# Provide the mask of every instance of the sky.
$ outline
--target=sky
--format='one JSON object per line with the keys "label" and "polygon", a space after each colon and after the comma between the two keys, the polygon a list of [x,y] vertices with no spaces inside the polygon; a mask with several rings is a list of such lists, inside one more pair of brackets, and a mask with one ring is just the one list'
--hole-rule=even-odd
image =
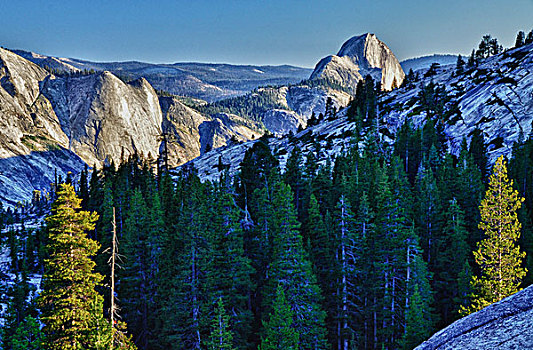
{"label": "sky", "polygon": [[479,42],[482,36],[489,33],[507,47],[513,46],[518,30],[530,31],[533,27],[533,0],[324,0],[320,1],[310,0],[145,0],[88,0],[84,1],[48,0],[0,0],[0,46],[31,51],[53,56],[72,57],[94,61],[118,61],[135,60],[154,63],[199,62],[267,65],[289,64],[311,68],[323,57],[337,52],[344,41],[353,36],[368,32],[373,33],[390,47],[399,60],[435,53],[455,53],[468,54]]}

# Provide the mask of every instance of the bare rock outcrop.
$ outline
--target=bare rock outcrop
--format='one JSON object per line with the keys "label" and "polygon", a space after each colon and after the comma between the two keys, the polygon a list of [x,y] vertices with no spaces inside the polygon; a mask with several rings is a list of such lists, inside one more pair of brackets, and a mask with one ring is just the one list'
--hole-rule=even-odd
{"label": "bare rock outcrop", "polygon": [[405,76],[402,68],[399,62],[389,48],[373,34],[366,34],[353,37],[345,42],[337,54],[325,57],[318,63],[310,78],[313,79],[326,79],[345,87],[354,89],[358,81],[359,81],[369,74],[377,81],[381,82],[382,89],[386,90],[390,90],[401,85]]}
{"label": "bare rock outcrop", "polygon": [[63,128],[69,137],[69,148],[90,164],[95,163],[99,164],[107,158],[119,162],[121,156],[137,152],[154,157],[159,154],[159,150],[162,120],[162,115],[157,94],[148,82],[144,79],[140,79],[132,83],[127,84],[109,72],[105,72],[86,76],[50,79],[46,84],[43,92],[51,102],[61,122]]}
{"label": "bare rock outcrop", "polygon": [[460,319],[434,335],[415,349],[419,350],[470,349],[474,350],[513,349],[533,349],[533,285],[497,303],[491,305],[477,312]]}
{"label": "bare rock outcrop", "polygon": [[[177,166],[197,157],[201,154],[201,148],[199,128],[201,124],[210,120],[201,114],[183,104],[176,97],[161,97],[159,101],[163,115],[163,131],[166,135],[168,144],[168,153],[169,165],[172,167]],[[165,147],[162,143],[161,147]]]}
{"label": "bare rock outcrop", "polygon": [[201,147],[201,155],[213,149],[225,146],[234,143],[258,138],[263,134],[264,130],[262,130],[260,125],[247,119],[231,114],[223,113],[219,113],[212,116],[213,120],[202,123],[199,128]]}

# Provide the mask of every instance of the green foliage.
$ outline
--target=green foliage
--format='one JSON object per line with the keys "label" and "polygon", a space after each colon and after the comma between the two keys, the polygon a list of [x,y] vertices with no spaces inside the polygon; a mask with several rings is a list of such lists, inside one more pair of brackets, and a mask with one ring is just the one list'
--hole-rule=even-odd
{"label": "green foliage", "polygon": [[254,121],[261,122],[262,115],[267,111],[273,109],[286,109],[286,107],[278,102],[277,93],[278,95],[277,88],[260,88],[262,89],[257,89],[243,96],[235,97],[203,105],[197,105],[195,108],[200,112],[206,115],[213,115],[219,113],[228,113],[237,115],[242,117],[249,118]]}
{"label": "green foliage", "polygon": [[457,61],[456,63],[455,74],[460,75],[464,73],[465,63],[465,62],[462,56],[460,55],[458,55]]}
{"label": "green foliage", "polygon": [[272,305],[272,298],[278,285],[282,286],[287,292],[288,303],[294,312],[294,328],[300,335],[300,348],[305,349],[327,349],[325,326],[325,313],[321,308],[322,296],[309,260],[303,246],[302,238],[298,230],[300,225],[297,220],[293,204],[293,199],[290,187],[282,183],[276,183],[274,188],[273,201],[274,215],[273,222],[273,256],[268,278],[268,283],[263,291],[265,305]]}
{"label": "green foliage", "polygon": [[478,46],[478,50],[476,50],[476,58],[480,59],[487,58],[493,55],[499,54],[499,53],[503,52],[503,47],[499,44],[497,39],[492,37],[489,33],[488,35],[484,35],[481,41]]}
{"label": "green foliage", "polygon": [[358,131],[373,124],[377,116],[377,96],[379,91],[370,75],[368,75],[365,79],[358,82],[357,85],[354,98],[349,104],[347,114],[348,119],[356,122]]}
{"label": "green foliage", "polygon": [[489,187],[480,206],[481,218],[479,228],[485,232],[486,238],[478,244],[478,250],[474,252],[475,260],[481,270],[481,277],[474,276],[471,284],[474,291],[470,307],[460,309],[463,315],[479,310],[489,305],[517,292],[526,273],[525,269],[521,265],[525,255],[516,243],[520,235],[521,226],[517,217],[517,211],[524,200],[512,186],[512,182],[508,179],[506,167],[503,156],[500,156],[494,166],[493,173],[490,177]]}
{"label": "green foliage", "polygon": [[58,192],[58,197],[52,207],[52,215],[47,218],[47,222],[49,230],[49,242],[48,246],[49,258],[44,261],[46,269],[43,278],[43,290],[39,298],[39,303],[42,313],[41,319],[44,324],[43,331],[46,335],[45,345],[47,349],[100,349],[107,348],[110,334],[109,324],[103,318],[102,309],[103,298],[94,290],[103,278],[100,274],[93,272],[95,264],[90,258],[96,254],[99,243],[86,237],[86,232],[94,229],[98,214],[79,210],[81,206],[81,199],[77,198],[72,185],[62,184]]}
{"label": "green foliage", "polygon": [[19,325],[15,331],[15,332],[11,337],[11,350],[44,350],[44,335],[40,328],[38,320],[28,315]]}
{"label": "green foliage", "polygon": [[525,35],[524,31],[519,31],[516,38],[514,47],[517,48],[518,48],[525,45]]}
{"label": "green foliage", "polygon": [[263,322],[264,333],[259,350],[299,350],[299,334],[293,325],[293,312],[285,296],[285,293],[282,286],[278,285],[276,292],[276,296],[273,303],[272,311],[268,320]]}
{"label": "green foliage", "polygon": [[211,325],[211,333],[207,343],[207,348],[210,350],[233,350],[233,335],[229,327],[230,325],[229,318],[225,310],[222,298],[219,298],[217,303],[215,315],[213,318]]}

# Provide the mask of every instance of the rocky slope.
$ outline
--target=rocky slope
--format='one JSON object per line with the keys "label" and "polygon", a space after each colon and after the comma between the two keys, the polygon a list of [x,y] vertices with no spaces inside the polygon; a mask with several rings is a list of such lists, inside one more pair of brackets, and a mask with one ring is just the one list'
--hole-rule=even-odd
{"label": "rocky slope", "polygon": [[527,137],[532,132],[533,112],[533,43],[520,48],[509,50],[503,53],[486,59],[476,67],[458,75],[454,74],[455,66],[444,66],[437,70],[434,75],[427,76],[412,86],[399,89],[392,92],[386,97],[386,103],[391,111],[385,115],[384,121],[391,132],[395,132],[402,123],[409,119],[415,126],[421,126],[427,120],[427,113],[420,110],[419,105],[415,103],[422,84],[427,85],[432,82],[444,87],[450,100],[447,104],[448,110],[456,110],[442,120],[451,150],[457,152],[463,137],[469,138],[476,128],[481,130],[488,145],[489,157],[493,160],[502,154],[507,155],[511,152],[512,144],[518,140],[520,136]]}
{"label": "rocky slope", "polygon": [[41,92],[41,84],[47,79],[48,75],[46,71],[35,65],[4,49],[0,49],[0,200],[8,205],[13,205],[20,200],[28,200],[31,196],[34,189],[43,190],[48,189],[50,184],[54,180],[55,172],[59,175],[65,177],[68,171],[79,171],[83,165],[83,161],[74,153],[68,150],[69,144],[69,138],[64,132],[59,119],[55,113],[52,104]]}
{"label": "rocky slope", "polygon": [[533,349],[533,285],[497,303],[491,305],[480,311],[467,316],[440,331],[415,349],[419,350],[472,349],[478,350],[507,349]]}
{"label": "rocky slope", "polygon": [[[441,119],[450,150],[457,155],[463,137],[469,139],[473,131],[478,128],[482,131],[489,151],[489,157],[493,162],[500,154],[509,155],[512,149],[512,144],[517,141],[521,133],[525,138],[532,133],[533,110],[533,44],[521,48],[509,50],[502,54],[486,59],[477,67],[459,75],[454,73],[454,67],[442,67],[433,75],[422,77],[421,81],[384,94],[380,99],[381,121],[380,138],[392,142],[399,127],[408,120],[416,127],[421,127],[428,120],[427,112],[421,109],[419,94],[422,86],[435,83],[444,88],[449,99],[445,108],[454,113]],[[274,154],[278,155],[282,168],[294,145],[300,147],[304,153],[313,149],[316,141],[320,143],[322,150],[319,158],[322,163],[348,148],[351,132],[356,126],[345,117],[346,110],[342,110],[336,117],[309,128],[291,137],[271,138],[270,146]],[[224,164],[230,165],[230,173],[236,173],[245,152],[256,140],[244,143],[210,152],[189,162],[195,167],[202,178],[212,180],[218,179],[220,174],[217,167],[220,158]]]}
{"label": "rocky slope", "polygon": [[107,71],[86,75],[55,76],[29,61],[7,50],[0,49],[0,200],[7,205],[13,206],[19,201],[26,201],[31,198],[33,190],[47,191],[56,174],[65,178],[68,172],[78,174],[86,163],[91,165],[114,161],[117,165],[122,158],[136,152],[155,159],[165,148],[165,139],[170,166],[176,166],[194,158],[207,150],[225,145],[230,142],[236,142],[258,137],[265,131],[263,125],[234,115],[223,115],[205,116],[186,106],[175,97],[159,97],[153,87],[143,78],[127,83]]}
{"label": "rocky slope", "polygon": [[325,57],[316,66],[311,76],[311,79],[319,79],[323,78],[349,88],[355,87],[358,81],[362,80],[365,76],[369,74],[377,81],[381,82],[382,89],[386,90],[390,90],[401,85],[405,75],[400,64],[390,49],[373,34],[366,34],[354,37],[345,42],[337,54]]}
{"label": "rocky slope", "polygon": [[433,55],[417,57],[405,60],[399,63],[406,74],[412,69],[413,71],[426,70],[434,63],[437,63],[442,66],[449,65],[455,65],[457,61],[458,56],[449,54],[437,54]]}
{"label": "rocky slope", "polygon": [[41,66],[67,72],[74,72],[86,70],[103,71],[108,71],[128,79],[137,79],[143,77],[148,80],[155,89],[162,90],[178,95],[194,97],[212,101],[245,94],[254,89],[261,86],[295,84],[308,77],[311,72],[310,69],[286,65],[276,66],[233,65],[227,64],[184,63],[164,64],[155,64],[140,62],[92,62],[78,59],[47,56],[21,50],[12,50],[17,54]]}

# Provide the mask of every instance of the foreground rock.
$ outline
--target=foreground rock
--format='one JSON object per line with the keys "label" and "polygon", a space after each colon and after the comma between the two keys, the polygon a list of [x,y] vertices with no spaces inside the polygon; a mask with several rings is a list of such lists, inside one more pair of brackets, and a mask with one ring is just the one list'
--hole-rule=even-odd
{"label": "foreground rock", "polygon": [[480,311],[463,318],[437,333],[416,348],[417,350],[450,349],[475,349],[479,350],[488,349],[533,349],[533,285],[497,303],[491,305]]}

